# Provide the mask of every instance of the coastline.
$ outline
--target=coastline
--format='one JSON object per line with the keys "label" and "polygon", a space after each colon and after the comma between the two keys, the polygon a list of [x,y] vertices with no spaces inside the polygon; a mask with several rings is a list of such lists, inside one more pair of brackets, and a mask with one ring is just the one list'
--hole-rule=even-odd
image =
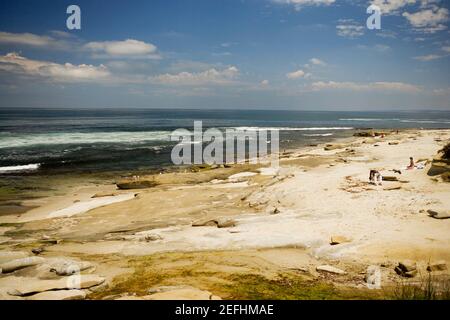
{"label": "coastline", "polygon": [[[114,298],[144,294],[141,288],[119,286],[127,282],[141,262],[159,269],[161,264],[151,257],[157,257],[169,265],[168,270],[181,270],[179,263],[189,269],[186,259],[199,266],[196,272],[210,272],[215,274],[250,275],[272,279],[281,273],[298,275],[339,286],[355,288],[365,287],[364,273],[368,266],[375,265],[382,269],[383,280],[388,286],[400,279],[394,270],[395,264],[406,259],[416,261],[419,270],[425,270],[428,263],[438,261],[450,262],[450,221],[429,218],[426,210],[449,211],[449,183],[435,181],[426,174],[430,164],[421,170],[403,171],[395,182],[384,182],[382,186],[372,186],[367,183],[369,169],[381,170],[385,176],[396,176],[391,170],[405,167],[410,156],[430,161],[450,138],[450,130],[409,130],[389,134],[385,138],[357,137],[334,139],[328,144],[282,151],[279,172],[257,171],[262,165],[236,165],[229,168],[192,167],[189,172],[171,172],[140,178],[157,182],[155,187],[136,190],[116,190],[115,185],[76,187],[68,194],[38,200],[44,205],[17,216],[0,216],[0,246],[2,251],[28,251],[37,247],[46,247],[40,257],[75,257],[96,264],[96,272],[106,278],[106,285],[91,294],[93,298],[103,298],[114,292]],[[203,275],[186,277],[191,285],[229,299],[231,294]],[[77,204],[88,203],[95,194],[107,200],[76,214],[46,219],[47,215]],[[178,274],[175,278],[154,281],[153,285],[169,284],[174,285],[185,284],[186,280]],[[325,264],[343,270],[345,274],[316,271],[316,267]],[[9,297],[5,291],[8,275],[1,275],[0,280],[0,294],[4,299]],[[114,203],[108,201],[132,193],[132,199]],[[330,246],[331,237],[340,238],[342,242]],[[225,257],[236,262],[219,264]],[[438,276],[448,277],[448,271],[441,271]],[[264,267],[255,267],[255,263],[261,263]],[[49,246],[48,239],[55,240]]]}

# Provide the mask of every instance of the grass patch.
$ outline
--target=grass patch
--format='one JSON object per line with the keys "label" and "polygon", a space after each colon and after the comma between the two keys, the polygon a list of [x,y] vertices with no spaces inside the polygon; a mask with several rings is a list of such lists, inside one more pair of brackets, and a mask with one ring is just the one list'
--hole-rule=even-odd
{"label": "grass patch", "polygon": [[450,300],[450,279],[446,278],[441,278],[433,277],[429,272],[427,276],[422,276],[419,280],[414,282],[408,281],[400,281],[392,291],[390,295],[392,299],[401,300]]}
{"label": "grass patch", "polygon": [[164,286],[186,285],[209,291],[223,299],[259,300],[264,299],[299,300],[348,299],[380,299],[380,291],[342,287],[336,287],[331,282],[292,272],[279,273],[269,277],[260,273],[256,270],[248,272],[236,272],[232,267],[237,267],[236,263],[227,262],[227,265],[221,264],[220,267],[228,267],[232,270],[228,272],[211,265],[214,260],[216,264],[224,262],[213,255],[206,253],[174,253],[172,254],[161,254],[129,260],[128,267],[135,269],[132,273],[116,277],[110,285],[105,290],[91,294],[88,298],[93,299],[100,299],[125,294],[134,294],[138,296],[149,295],[148,290],[153,287]]}

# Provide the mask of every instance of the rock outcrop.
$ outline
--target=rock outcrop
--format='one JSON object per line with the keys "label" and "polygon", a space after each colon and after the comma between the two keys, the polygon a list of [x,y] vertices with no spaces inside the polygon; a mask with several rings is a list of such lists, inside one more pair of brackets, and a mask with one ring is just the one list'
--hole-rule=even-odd
{"label": "rock outcrop", "polygon": [[222,218],[218,218],[214,219],[203,219],[195,221],[192,224],[193,227],[211,226],[215,226],[219,228],[227,228],[236,226],[237,222],[236,221],[232,219]]}
{"label": "rock outcrop", "polygon": [[159,184],[153,180],[125,180],[117,183],[116,184],[118,188],[119,189],[123,190],[136,189],[143,189],[155,187]]}
{"label": "rock outcrop", "polygon": [[316,267],[316,270],[320,272],[324,272],[333,274],[342,275],[346,274],[346,272],[345,271],[335,267],[328,265],[322,265]]}
{"label": "rock outcrop", "polygon": [[417,273],[417,267],[416,263],[413,262],[408,260],[404,260],[406,261],[399,262],[397,266],[395,268],[396,273],[400,275],[401,276],[410,278],[415,276]]}
{"label": "rock outcrop", "polygon": [[427,210],[428,215],[433,218],[438,219],[449,219],[450,217],[450,211],[446,210],[448,211],[441,210],[443,211],[429,210]]}
{"label": "rock outcrop", "polygon": [[40,257],[25,257],[27,258],[22,258],[13,260],[0,264],[0,269],[2,269],[2,273],[8,273],[16,271],[16,270],[28,267],[37,265],[42,263],[46,260],[45,259]]}

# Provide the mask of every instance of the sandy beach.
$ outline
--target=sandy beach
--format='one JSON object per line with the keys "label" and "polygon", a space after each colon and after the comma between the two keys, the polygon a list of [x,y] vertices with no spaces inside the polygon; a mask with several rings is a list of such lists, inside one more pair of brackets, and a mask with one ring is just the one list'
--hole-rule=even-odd
{"label": "sandy beach", "polygon": [[[299,149],[282,151],[279,168],[269,168],[266,164],[200,167],[129,179],[136,187],[151,181],[146,188],[119,188],[114,184],[76,186],[64,194],[25,202],[31,209],[24,213],[0,215],[0,299],[169,299],[349,299],[353,298],[382,299],[396,298],[399,283],[419,284],[430,276],[440,286],[448,285],[450,253],[450,183],[428,173],[438,152],[450,141],[450,130],[404,130],[399,132],[387,130],[385,136],[353,137]],[[73,288],[65,281],[73,275],[72,266],[81,273],[81,287]],[[386,180],[380,185],[369,184],[369,170],[378,170]],[[417,164],[423,164],[423,169],[406,170],[410,157],[414,157]]]}

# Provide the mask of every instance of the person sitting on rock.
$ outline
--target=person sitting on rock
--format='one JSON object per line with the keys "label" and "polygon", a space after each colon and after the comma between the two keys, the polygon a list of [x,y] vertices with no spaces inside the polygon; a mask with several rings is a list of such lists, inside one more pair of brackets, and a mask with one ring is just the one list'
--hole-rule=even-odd
{"label": "person sitting on rock", "polygon": [[378,181],[379,186],[380,185],[382,185],[382,176],[378,170],[370,170],[369,177],[369,182],[376,185]]}
{"label": "person sitting on rock", "polygon": [[410,170],[414,169],[415,165],[413,158],[414,157],[410,157],[410,162],[409,167],[408,165],[406,169],[408,170]]}

